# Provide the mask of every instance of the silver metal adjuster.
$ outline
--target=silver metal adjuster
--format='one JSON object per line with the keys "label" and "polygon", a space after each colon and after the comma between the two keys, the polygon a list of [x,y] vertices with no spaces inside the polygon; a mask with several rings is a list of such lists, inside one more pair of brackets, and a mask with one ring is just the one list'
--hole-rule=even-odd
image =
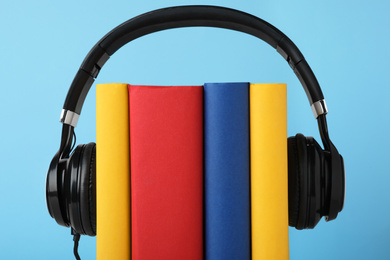
{"label": "silver metal adjuster", "polygon": [[317,101],[311,105],[312,110],[315,118],[317,119],[319,115],[325,114],[325,116],[328,112],[328,110],[326,104],[325,99],[323,99],[318,101]]}
{"label": "silver metal adjuster", "polygon": [[72,111],[67,110],[63,109],[61,113],[60,121],[61,123],[70,125],[74,127],[78,126],[77,125],[78,120],[80,115]]}

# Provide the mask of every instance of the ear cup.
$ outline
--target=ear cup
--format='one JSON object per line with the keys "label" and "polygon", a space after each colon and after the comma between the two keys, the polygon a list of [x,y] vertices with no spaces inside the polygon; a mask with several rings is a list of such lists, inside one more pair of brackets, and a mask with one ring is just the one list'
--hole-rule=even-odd
{"label": "ear cup", "polygon": [[289,205],[289,225],[298,229],[302,229],[313,228],[317,224],[321,217],[322,201],[323,197],[321,187],[321,178],[323,166],[323,154],[321,149],[317,142],[311,137],[305,137],[301,134],[298,134],[294,137],[288,138],[288,183]]}
{"label": "ear cup", "polygon": [[80,184],[79,190],[80,202],[80,209],[82,224],[83,229],[85,234],[92,236],[96,235],[96,147],[95,143],[90,143],[85,145],[83,151],[80,162],[79,172]]}
{"label": "ear cup", "polygon": [[77,146],[69,159],[68,171],[66,177],[69,181],[67,197],[67,203],[70,226],[79,234],[92,236],[96,235],[96,187],[96,150],[94,143],[88,143],[90,144]]}
{"label": "ear cup", "polygon": [[67,209],[65,200],[64,189],[65,185],[64,182],[66,170],[66,167],[68,159],[64,159],[59,161],[59,154],[57,153],[52,160],[48,172],[46,182],[46,198],[47,206],[50,216],[54,218],[58,224],[63,225],[61,226],[69,227],[69,221],[67,215]]}
{"label": "ear cup", "polygon": [[308,191],[307,174],[308,176],[307,167],[307,154],[305,137],[300,134],[295,135],[297,136],[288,138],[288,144],[293,144],[288,147],[288,176],[289,181],[288,185],[289,191],[289,224],[297,229],[301,229],[305,228],[307,216],[307,195]]}
{"label": "ear cup", "polygon": [[298,159],[297,146],[295,137],[289,137],[288,140],[288,195],[289,217],[289,226],[296,227],[298,219],[299,202],[300,186],[299,188],[300,181],[299,176]]}
{"label": "ear cup", "polygon": [[331,162],[328,167],[332,173],[327,177],[329,189],[328,190],[329,201],[327,211],[323,214],[326,216],[326,220],[329,221],[335,219],[340,211],[344,208],[345,192],[345,174],[344,161],[342,156],[338,152],[332,143],[330,156]]}

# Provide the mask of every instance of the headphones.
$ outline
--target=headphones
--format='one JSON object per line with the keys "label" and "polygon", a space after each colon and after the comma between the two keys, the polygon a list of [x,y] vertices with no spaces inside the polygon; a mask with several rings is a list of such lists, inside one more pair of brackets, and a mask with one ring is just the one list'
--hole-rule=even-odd
{"label": "headphones", "polygon": [[335,219],[344,206],[345,190],[345,173],[343,159],[329,138],[326,116],[328,111],[322,92],[315,76],[300,51],[290,39],[275,27],[259,18],[237,10],[214,6],[179,6],[156,10],[138,16],[123,23],[108,33],[93,47],[84,60],[71,85],[64,104],[60,120],[63,124],[61,141],[59,150],[51,161],[46,180],[46,200],[49,213],[60,225],[72,228],[72,233],[92,236],[96,235],[96,146],[93,142],[85,145],[78,145],[71,153],[74,132],[85,98],[94,80],[105,63],[118,49],[135,39],[155,32],[173,28],[203,26],[229,29],[243,32],[254,36],[266,42],[278,51],[288,63],[302,84],[310,103],[314,115],[318,122],[319,130],[324,149],[311,137],[306,137],[301,134],[288,138],[288,175],[289,225],[298,229],[313,229],[323,215],[327,221]]}

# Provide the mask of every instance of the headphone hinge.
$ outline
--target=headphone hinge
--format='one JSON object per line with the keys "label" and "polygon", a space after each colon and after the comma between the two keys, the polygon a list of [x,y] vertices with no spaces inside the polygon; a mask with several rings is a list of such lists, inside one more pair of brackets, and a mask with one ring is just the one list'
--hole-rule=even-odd
{"label": "headphone hinge", "polygon": [[311,106],[311,108],[315,118],[317,119],[319,116],[324,114],[325,116],[328,112],[328,110],[326,104],[325,99],[324,99],[314,102]]}
{"label": "headphone hinge", "polygon": [[77,123],[80,115],[76,113],[69,110],[64,109],[63,108],[61,112],[60,121],[61,123],[69,125],[75,127],[77,126]]}

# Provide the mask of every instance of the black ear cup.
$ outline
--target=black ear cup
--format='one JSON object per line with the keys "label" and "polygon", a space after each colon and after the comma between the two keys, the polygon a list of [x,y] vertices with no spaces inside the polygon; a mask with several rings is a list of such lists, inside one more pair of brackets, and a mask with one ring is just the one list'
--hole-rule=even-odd
{"label": "black ear cup", "polygon": [[329,210],[325,216],[327,221],[332,220],[336,218],[339,212],[341,212],[344,206],[345,196],[345,173],[344,162],[343,157],[339,154],[334,146],[330,148],[333,150],[330,156],[332,163],[330,167],[332,174],[329,178],[329,186],[328,190],[330,195]]}
{"label": "black ear cup", "polygon": [[343,158],[342,157],[332,143],[330,143],[330,151],[322,150],[318,143],[311,137],[306,137],[298,133],[295,137],[288,137],[288,180],[289,214],[289,225],[298,229],[310,229],[316,226],[322,216],[325,216],[326,221],[333,220],[343,208],[345,195],[345,174]]}
{"label": "black ear cup", "polygon": [[58,160],[57,154],[53,159],[48,172],[46,187],[46,196],[48,209],[51,216],[55,219],[58,224],[72,228],[76,233],[93,236],[96,235],[96,147],[95,143],[91,143],[84,145],[78,145],[69,158]]}
{"label": "black ear cup", "polygon": [[93,142],[85,145],[80,145],[76,147],[69,160],[68,170],[65,179],[65,187],[69,187],[66,197],[70,226],[79,234],[92,236],[96,235],[96,157],[96,146]]}
{"label": "black ear cup", "polygon": [[84,154],[82,158],[85,161],[81,163],[86,166],[88,170],[84,176],[84,183],[82,178],[81,180],[81,212],[83,224],[84,229],[86,234],[92,236],[96,235],[96,147],[95,143],[91,143],[86,145]]}
{"label": "black ear cup", "polygon": [[314,228],[323,215],[324,211],[323,201],[326,200],[323,181],[327,171],[325,155],[318,143],[311,137],[305,137],[301,134],[298,134],[294,137],[288,138],[288,183],[289,205],[289,225],[298,229],[303,229]]}
{"label": "black ear cup", "polygon": [[296,138],[290,137],[288,140],[288,195],[289,217],[289,226],[296,227],[298,220],[299,211],[299,207],[300,197],[299,199],[300,191],[300,172],[298,160],[298,153],[297,149]]}
{"label": "black ear cup", "polygon": [[47,176],[46,183],[46,198],[47,206],[50,216],[55,219],[58,224],[67,227],[70,225],[67,210],[65,198],[65,178],[68,159],[59,159],[59,153],[57,153],[51,161]]}

